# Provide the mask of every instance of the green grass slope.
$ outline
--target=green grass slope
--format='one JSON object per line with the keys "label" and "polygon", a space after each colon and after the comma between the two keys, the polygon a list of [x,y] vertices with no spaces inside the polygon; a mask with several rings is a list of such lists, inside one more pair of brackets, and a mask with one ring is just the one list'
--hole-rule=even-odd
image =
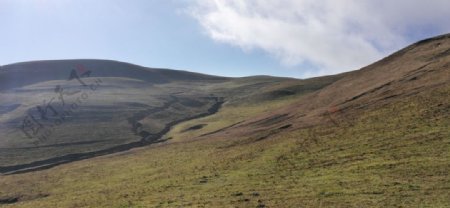
{"label": "green grass slope", "polygon": [[246,138],[224,137],[212,138],[154,146],[126,153],[77,162],[38,172],[2,177],[0,195],[3,200],[18,200],[14,207],[229,207],[253,207],[265,205],[269,207],[450,207],[449,151],[450,137],[448,114],[449,105],[439,105],[450,92],[450,85],[438,91],[429,92],[362,113],[359,118],[350,123],[343,122],[340,127],[330,124],[313,128],[294,131],[258,141],[243,142]]}
{"label": "green grass slope", "polygon": [[[40,171],[12,175],[0,176],[0,206],[11,207],[450,207],[450,74],[450,35],[444,35],[415,44],[363,69],[336,76],[304,80],[298,80],[258,77],[229,80],[213,84],[185,84],[173,86],[169,83],[161,84],[165,90],[179,89],[180,95],[188,95],[193,92],[220,95],[226,101],[218,112],[211,116],[194,119],[176,125],[164,136],[165,142],[120,153],[75,162]],[[10,105],[5,111],[15,107]]]}

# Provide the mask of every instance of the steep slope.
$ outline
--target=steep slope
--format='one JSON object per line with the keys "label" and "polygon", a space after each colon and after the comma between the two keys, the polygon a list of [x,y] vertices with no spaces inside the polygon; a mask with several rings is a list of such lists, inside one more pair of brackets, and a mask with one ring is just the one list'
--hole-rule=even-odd
{"label": "steep slope", "polygon": [[[405,99],[420,93],[430,93],[435,90],[445,88],[449,84],[450,78],[450,35],[444,35],[418,42],[386,58],[359,70],[340,75],[340,79],[321,89],[313,92],[301,98],[293,104],[272,112],[268,115],[262,115],[256,118],[250,119],[234,127],[239,136],[243,131],[247,135],[255,134],[253,130],[266,132],[280,126],[292,124],[294,129],[326,124],[330,122],[335,123],[340,119],[347,120],[343,122],[349,122],[357,117],[363,110],[370,110],[394,101]],[[448,105],[448,96],[444,96],[443,102],[435,105]],[[266,122],[265,128],[261,127],[260,122]],[[276,121],[281,115],[282,117]]]}
{"label": "steep slope", "polygon": [[[335,76],[304,80],[278,79],[263,77],[235,79],[213,85],[203,85],[198,91],[221,95],[226,101],[218,112],[210,116],[187,121],[174,126],[165,137],[166,142],[118,154],[76,162],[41,171],[0,177],[0,203],[20,207],[272,207],[450,207],[450,187],[450,129],[450,67],[450,35],[444,35],[415,44],[363,69]],[[190,93],[193,85],[183,85],[182,94]]]}

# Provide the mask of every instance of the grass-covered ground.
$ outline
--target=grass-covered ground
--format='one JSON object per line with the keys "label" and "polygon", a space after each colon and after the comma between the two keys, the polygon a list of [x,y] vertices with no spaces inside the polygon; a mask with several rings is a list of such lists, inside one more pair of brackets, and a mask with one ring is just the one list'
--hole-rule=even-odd
{"label": "grass-covered ground", "polygon": [[[10,205],[16,207],[219,207],[410,207],[450,207],[450,160],[449,99],[450,89],[448,85],[439,90],[423,93],[349,114],[341,112],[331,116],[338,125],[331,122],[310,128],[284,132],[260,141],[254,141],[248,138],[209,135],[192,141],[193,137],[228,126],[250,116],[273,110],[290,103],[289,99],[259,103],[259,105],[225,106],[218,114],[178,125],[167,135],[174,138],[170,142],[142,148],[128,152],[76,162],[37,172],[0,177],[0,200],[19,201]],[[186,128],[206,123],[203,128],[180,133]]]}
{"label": "grass-covered ground", "polygon": [[[170,130],[159,143],[113,154],[74,162],[35,172],[0,176],[0,206],[33,207],[450,207],[450,108],[449,61],[450,35],[445,35],[417,43],[360,70],[332,76],[300,80],[263,76],[229,79],[176,71],[150,69],[114,63],[84,61],[99,70],[99,77],[105,77],[105,89],[86,104],[73,120],[54,134],[54,138],[43,146],[30,148],[26,140],[17,140],[12,123],[40,101],[44,93],[53,93],[55,80],[60,80],[59,64],[68,65],[65,61],[53,63],[53,69],[31,63],[31,68],[23,68],[22,64],[0,73],[0,79],[18,82],[1,82],[0,119],[0,164],[19,164],[26,161],[67,154],[67,150],[77,152],[103,148],[97,138],[108,137],[107,145],[117,145],[111,141],[135,139],[135,130],[143,128],[148,134]],[[207,117],[211,112],[209,106],[225,102],[219,112]],[[30,72],[52,72],[59,72],[24,77],[19,74]],[[71,140],[95,142],[70,144]],[[203,115],[194,121],[190,115]]]}

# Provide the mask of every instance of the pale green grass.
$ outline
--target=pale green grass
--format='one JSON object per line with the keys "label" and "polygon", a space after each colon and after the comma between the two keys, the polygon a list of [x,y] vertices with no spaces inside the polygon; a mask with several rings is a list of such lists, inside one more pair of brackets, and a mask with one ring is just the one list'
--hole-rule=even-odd
{"label": "pale green grass", "polygon": [[[246,120],[255,116],[264,114],[280,108],[292,103],[296,102],[301,95],[296,96],[292,96],[277,100],[268,101],[256,103],[247,103],[239,105],[229,105],[225,104],[221,110],[215,114],[207,117],[196,119],[181,123],[181,124],[174,126],[169,133],[165,135],[165,138],[171,138],[172,141],[183,141],[188,140],[199,137],[204,134],[210,133],[230,126]],[[183,131],[193,126],[200,124],[207,124],[203,128],[193,131]]]}

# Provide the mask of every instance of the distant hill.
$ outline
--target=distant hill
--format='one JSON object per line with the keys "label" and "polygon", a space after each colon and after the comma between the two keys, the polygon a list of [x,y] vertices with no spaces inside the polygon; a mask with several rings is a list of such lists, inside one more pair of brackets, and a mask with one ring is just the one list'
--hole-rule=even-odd
{"label": "distant hill", "polygon": [[18,63],[2,66],[0,68],[0,89],[7,89],[53,80],[63,80],[68,79],[68,76],[72,70],[80,68],[89,69],[94,69],[90,77],[123,77],[136,79],[156,84],[167,83],[171,81],[215,81],[226,80],[227,78],[184,71],[180,71],[164,69],[149,68],[122,62],[107,60],[84,60],[80,59],[78,60],[59,60],[35,61]]}

